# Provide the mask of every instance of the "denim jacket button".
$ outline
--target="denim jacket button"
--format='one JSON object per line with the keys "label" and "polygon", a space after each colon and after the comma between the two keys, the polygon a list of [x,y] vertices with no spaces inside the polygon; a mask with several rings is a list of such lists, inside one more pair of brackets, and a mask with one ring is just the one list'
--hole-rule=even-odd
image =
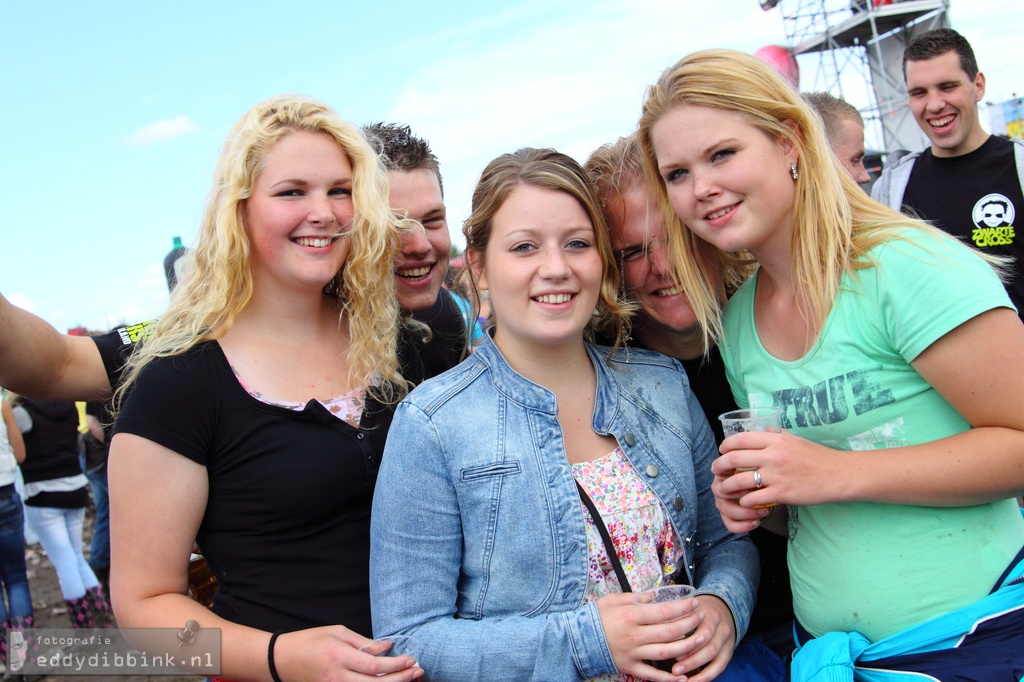
{"label": "denim jacket button", "polygon": [[624,438],[627,445],[629,446],[633,446],[636,444],[636,440],[635,436],[631,433],[626,433]]}
{"label": "denim jacket button", "polygon": [[649,477],[653,478],[658,476],[660,472],[659,468],[655,465],[651,464],[646,467],[646,472]]}
{"label": "denim jacket button", "polygon": [[683,501],[681,497],[676,497],[673,502],[673,505],[676,511],[681,511],[683,507]]}

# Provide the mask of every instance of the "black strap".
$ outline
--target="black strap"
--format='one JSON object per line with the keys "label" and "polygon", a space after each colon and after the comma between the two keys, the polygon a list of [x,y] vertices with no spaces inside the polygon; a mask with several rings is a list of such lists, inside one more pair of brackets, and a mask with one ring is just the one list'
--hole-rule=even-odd
{"label": "black strap", "polygon": [[607,529],[602,519],[593,502],[579,482],[574,479],[581,499],[587,508],[601,536],[608,555],[620,585],[623,592],[633,592],[620,561]]}

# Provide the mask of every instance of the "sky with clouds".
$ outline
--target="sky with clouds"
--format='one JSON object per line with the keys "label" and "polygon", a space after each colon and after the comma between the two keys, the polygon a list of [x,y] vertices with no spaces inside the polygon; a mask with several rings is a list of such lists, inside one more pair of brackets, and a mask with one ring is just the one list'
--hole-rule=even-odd
{"label": "sky with clouds", "polygon": [[[154,3],[113,0],[90,3],[61,0],[47,3],[0,3],[0,85],[8,104],[0,109],[0,292],[63,330],[80,324],[95,330],[158,316],[168,301],[161,261],[177,235],[188,245],[194,238],[221,143],[236,119],[253,104],[279,92],[303,93],[327,103],[358,125],[379,120],[406,123],[429,140],[441,162],[453,239],[458,245],[473,186],[485,164],[496,155],[525,146],[552,146],[583,161],[594,148],[634,129],[645,89],[668,65],[697,48],[725,47],[752,52],[765,45],[786,43],[783,12],[793,12],[810,0],[782,0],[780,7],[764,13],[756,0],[633,0],[478,2],[455,0],[444,3],[318,0],[297,4],[238,1]],[[951,0],[951,24],[970,39],[988,79],[988,100],[1001,101],[1024,91],[1024,78],[1014,46],[1024,22],[1024,4],[1017,0]],[[815,64],[801,57],[802,89],[815,89]],[[866,87],[843,94],[860,107],[868,104]]]}

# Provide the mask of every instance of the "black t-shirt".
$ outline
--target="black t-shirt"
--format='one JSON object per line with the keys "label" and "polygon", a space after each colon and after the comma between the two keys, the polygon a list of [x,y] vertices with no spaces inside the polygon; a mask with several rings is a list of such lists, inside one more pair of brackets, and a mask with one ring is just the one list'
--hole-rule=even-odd
{"label": "black t-shirt", "polygon": [[[342,624],[368,637],[371,633],[369,593],[369,526],[372,495],[393,409],[368,399],[359,430],[336,418],[317,401],[310,401],[301,412],[262,403],[241,387],[217,342],[206,342],[177,357],[155,359],[143,369],[120,413],[114,431],[137,434],[207,467],[210,493],[197,540],[218,583],[214,612],[234,622],[269,631]],[[409,371],[407,357],[402,367],[408,378],[420,381],[422,368]]]}
{"label": "black t-shirt", "polygon": [[428,309],[414,313],[413,318],[428,325],[431,330],[430,338],[419,345],[418,351],[423,362],[427,378],[434,377],[455,366],[462,360],[467,348],[467,329],[463,314],[454,300],[452,294],[445,289],[441,289],[434,305]]}
{"label": "black t-shirt", "polygon": [[1020,314],[1024,314],[1024,238],[1015,234],[1016,213],[1024,210],[1024,199],[1014,157],[1015,144],[1004,138],[991,135],[982,146],[970,153],[951,158],[935,157],[929,148],[915,160],[903,200],[904,211],[931,221],[944,230],[986,253],[1014,257],[1014,274],[1007,287],[1011,299]]}

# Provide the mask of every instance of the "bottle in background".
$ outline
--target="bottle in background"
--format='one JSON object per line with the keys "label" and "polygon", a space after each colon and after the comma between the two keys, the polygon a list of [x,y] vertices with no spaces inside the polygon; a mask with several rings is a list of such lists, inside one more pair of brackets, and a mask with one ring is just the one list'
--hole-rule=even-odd
{"label": "bottle in background", "polygon": [[173,245],[172,250],[164,257],[164,267],[169,291],[173,291],[179,278],[183,275],[185,262],[182,258],[186,253],[186,249],[183,245],[180,236],[173,237]]}

